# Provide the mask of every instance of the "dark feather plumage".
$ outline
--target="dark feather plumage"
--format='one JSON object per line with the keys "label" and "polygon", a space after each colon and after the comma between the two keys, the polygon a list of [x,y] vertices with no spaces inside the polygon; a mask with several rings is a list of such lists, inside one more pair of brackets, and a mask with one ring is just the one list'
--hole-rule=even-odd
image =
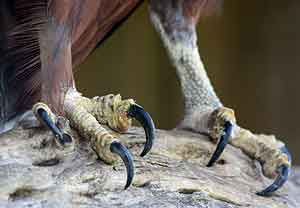
{"label": "dark feather plumage", "polygon": [[[73,83],[72,66],[75,67],[84,60],[112,28],[116,24],[126,17],[129,12],[141,1],[137,0],[127,0],[127,1],[115,0],[107,1],[101,0],[2,0],[0,4],[0,22],[1,26],[0,33],[0,100],[1,104],[0,115],[0,122],[4,122],[30,108],[37,101],[42,100],[46,102],[58,113],[63,113],[62,105],[64,90],[60,90],[61,86],[65,89],[72,87]],[[42,47],[43,43],[47,47]],[[66,49],[70,46],[70,50]]]}
{"label": "dark feather plumage", "polygon": [[42,27],[42,23],[44,19],[42,14],[45,7],[45,2],[36,0],[31,1],[33,4],[28,4],[29,1],[21,0],[3,0],[1,3],[1,10],[0,19],[2,31],[2,40],[0,44],[1,49],[0,72],[2,81],[1,82],[1,121],[4,122],[17,114],[22,112],[29,105],[28,98],[34,101],[37,94],[38,83],[34,81],[37,77],[38,69],[40,68],[38,38],[38,30]]}

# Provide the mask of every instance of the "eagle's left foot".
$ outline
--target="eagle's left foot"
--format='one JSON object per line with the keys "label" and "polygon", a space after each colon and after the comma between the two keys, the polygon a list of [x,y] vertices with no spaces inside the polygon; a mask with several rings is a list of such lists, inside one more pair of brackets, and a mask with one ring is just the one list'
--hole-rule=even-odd
{"label": "eagle's left foot", "polygon": [[273,183],[262,191],[261,191],[256,194],[263,196],[270,195],[281,187],[287,180],[290,172],[291,162],[291,156],[288,150],[282,142],[278,140],[273,136],[260,135],[254,134],[248,130],[242,128],[237,125],[233,110],[224,107],[220,107],[214,110],[202,106],[201,110],[195,111],[187,116],[180,125],[179,128],[195,131],[209,136],[213,142],[218,144],[208,163],[208,167],[212,166],[218,159],[221,155],[227,144],[227,142],[240,149],[246,154],[252,158],[260,162],[263,170],[263,174],[269,178],[275,178]]}
{"label": "eagle's left foot", "polygon": [[221,155],[227,144],[229,143],[236,147],[237,147],[250,157],[259,161],[262,166],[264,175],[270,178],[275,178],[273,183],[263,190],[257,193],[258,195],[265,196],[270,195],[281,187],[287,180],[290,172],[291,162],[291,156],[288,150],[282,142],[273,136],[259,135],[254,134],[248,130],[242,128],[237,125],[234,113],[234,111],[228,108],[220,107],[211,113],[211,120],[209,120],[208,125],[210,130],[209,135],[213,140],[219,138],[216,149],[207,165],[209,167],[215,163]]}

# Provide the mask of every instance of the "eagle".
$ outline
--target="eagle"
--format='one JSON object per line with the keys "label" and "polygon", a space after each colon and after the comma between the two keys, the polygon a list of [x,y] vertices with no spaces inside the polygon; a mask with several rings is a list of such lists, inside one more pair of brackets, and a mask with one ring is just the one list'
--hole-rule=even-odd
{"label": "eagle", "polygon": [[[133,118],[139,121],[145,130],[146,142],[141,156],[146,155],[151,149],[155,140],[155,126],[149,114],[132,99],[122,99],[121,95],[112,94],[90,98],[85,97],[77,90],[74,75],[77,66],[81,63],[133,12],[142,4],[143,0],[0,0],[0,101],[0,132],[4,132],[18,125],[23,125],[29,127],[44,126],[53,132],[55,141],[59,146],[63,147],[71,143],[73,139],[62,127],[61,123],[64,117],[82,136],[89,138],[92,147],[101,159],[110,164],[116,161],[119,155],[126,165],[127,173],[127,180],[125,188],[130,187],[134,174],[134,166],[132,156],[128,149],[121,143],[112,131],[126,132],[130,126]],[[201,17],[211,14],[219,10],[222,4],[222,0],[148,0],[150,18],[166,49],[180,81],[185,104],[185,117],[176,128],[188,130],[207,135],[216,144],[216,149],[208,163],[208,167],[212,166],[218,159],[228,143],[240,149],[246,154],[261,163],[264,175],[275,179],[273,183],[263,190],[258,192],[259,195],[270,195],[278,189],[287,181],[291,165],[291,156],[284,144],[275,138],[262,138],[241,127],[237,123],[233,110],[224,106],[216,94],[207,74],[200,55],[197,39],[196,27]]]}

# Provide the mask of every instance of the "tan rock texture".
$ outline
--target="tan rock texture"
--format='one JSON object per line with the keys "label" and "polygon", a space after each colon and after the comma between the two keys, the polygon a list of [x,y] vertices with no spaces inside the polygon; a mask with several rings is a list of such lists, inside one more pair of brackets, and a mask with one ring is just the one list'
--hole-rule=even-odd
{"label": "tan rock texture", "polygon": [[239,150],[229,145],[219,162],[212,168],[204,167],[215,147],[206,137],[189,132],[172,130],[173,131],[157,130],[157,138],[151,153],[144,158],[138,156],[142,148],[145,139],[143,130],[139,128],[133,128],[127,133],[121,135],[121,141],[128,146],[134,154],[136,173],[133,185],[126,190],[122,190],[126,181],[125,168],[121,161],[113,166],[108,165],[99,160],[89,145],[86,139],[79,137],[76,132],[72,132],[75,139],[74,145],[62,150],[56,147],[50,132],[38,129],[24,130],[19,128],[0,136],[0,207],[31,207],[35,208],[44,207],[85,207],[122,207],[139,208],[147,207],[164,208],[183,207],[187,208],[198,207],[220,208],[247,207],[273,208],[288,207],[300,208],[300,169],[294,168],[289,181],[281,190],[271,197],[259,197],[254,193],[267,186],[271,181],[262,175],[260,165],[250,159]]}

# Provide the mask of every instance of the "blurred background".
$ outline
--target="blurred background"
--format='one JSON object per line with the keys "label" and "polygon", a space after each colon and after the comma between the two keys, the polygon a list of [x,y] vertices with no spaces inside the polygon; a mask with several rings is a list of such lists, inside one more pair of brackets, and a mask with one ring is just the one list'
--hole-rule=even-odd
{"label": "blurred background", "polygon": [[[200,52],[210,78],[219,96],[225,105],[234,109],[240,125],[258,133],[275,134],[284,141],[292,152],[294,159],[294,164],[300,164],[299,157],[300,142],[299,138],[300,102],[299,92],[300,88],[300,57],[300,0],[290,0],[285,2],[269,0],[256,0],[248,1],[232,0],[224,2],[224,7],[220,15],[201,19],[198,29]],[[171,129],[183,118],[183,103],[179,83],[176,76],[175,70],[170,64],[167,56],[158,36],[154,30],[148,17],[147,3],[144,3],[117,31],[80,66],[76,76],[77,86],[82,93],[89,97],[111,93],[119,93],[126,98],[134,98],[151,114],[158,128]]]}

